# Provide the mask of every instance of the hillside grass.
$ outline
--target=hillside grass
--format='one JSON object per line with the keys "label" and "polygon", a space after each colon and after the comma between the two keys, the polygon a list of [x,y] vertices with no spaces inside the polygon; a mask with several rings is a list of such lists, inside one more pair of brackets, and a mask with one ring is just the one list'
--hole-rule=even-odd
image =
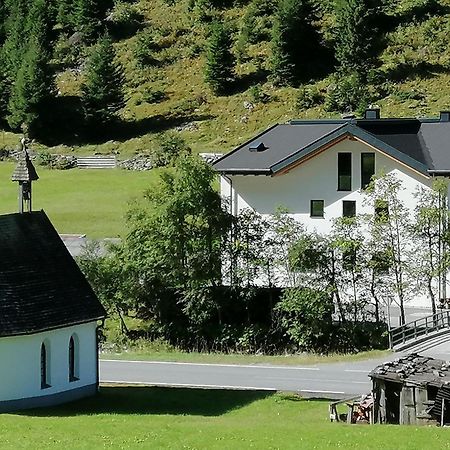
{"label": "hillside grass", "polygon": [[[125,222],[124,217],[130,202],[142,196],[143,191],[148,188],[157,176],[158,170],[135,172],[117,169],[93,169],[85,170],[75,169],[63,171],[49,169],[37,166],[37,171],[40,179],[33,183],[33,210],[43,209],[47,214],[59,233],[73,234],[85,234],[90,238],[117,237],[125,231]],[[14,183],[10,180],[16,163],[0,162],[0,214],[17,212],[18,183]]]}
{"label": "hillside grass", "polygon": [[[128,6],[137,9],[142,17],[142,28],[153,36],[152,56],[156,62],[145,67],[139,67],[133,54],[138,35],[115,36],[118,56],[125,70],[127,103],[121,114],[122,126],[112,128],[108,136],[95,142],[76,140],[77,130],[73,130],[69,139],[56,139],[51,152],[85,155],[116,152],[121,159],[136,153],[148,152],[157,146],[157,137],[160,132],[172,131],[180,134],[195,152],[205,151],[226,152],[273,124],[296,118],[340,117],[340,113],[326,110],[323,101],[306,109],[297,108],[297,99],[302,88],[278,87],[272,84],[269,77],[271,48],[269,41],[263,40],[240,49],[241,54],[235,69],[237,81],[232,92],[226,96],[214,96],[204,81],[205,47],[207,36],[207,22],[199,19],[199,11],[208,13],[206,1],[202,7],[193,7],[197,1],[139,0]],[[381,108],[383,117],[431,117],[450,107],[450,47],[447,42],[450,31],[450,0],[438,0],[435,8],[430,0],[401,0],[392,4],[392,10],[386,20],[384,46],[379,55],[378,77],[371,88],[377,91],[375,101]],[[79,95],[83,74],[71,67],[58,73],[56,79],[62,109]],[[216,8],[212,14],[228,19],[234,32],[234,53],[238,55],[239,35],[245,14],[251,6],[249,1],[222,3],[231,7]],[[333,43],[331,27],[333,23],[331,0],[317,1],[316,6],[325,13],[320,23],[326,45],[332,49]],[[325,97],[333,82],[333,70],[317,79],[312,80],[307,84]],[[3,132],[3,146],[9,147],[20,139],[18,135]],[[257,84],[267,96],[267,103],[255,101],[253,88]],[[253,109],[245,108],[245,102],[252,102]],[[155,91],[162,95],[154,97]],[[190,123],[187,129],[182,126]]]}
{"label": "hillside grass", "polygon": [[272,449],[380,449],[413,450],[450,448],[447,428],[385,425],[351,425],[329,422],[327,401],[303,400],[293,394],[275,394],[268,392],[132,387],[102,387],[98,396],[58,407],[0,415],[1,449],[86,449],[109,448],[132,449]]}

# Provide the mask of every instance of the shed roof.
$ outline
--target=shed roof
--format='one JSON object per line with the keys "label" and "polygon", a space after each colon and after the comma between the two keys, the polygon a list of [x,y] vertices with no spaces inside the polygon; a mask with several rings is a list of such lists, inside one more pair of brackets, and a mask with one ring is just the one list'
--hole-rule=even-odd
{"label": "shed roof", "polygon": [[[450,123],[432,119],[349,119],[345,120],[312,120],[292,121],[288,124],[277,124],[225,155],[214,163],[215,170],[225,174],[256,174],[272,175],[294,164],[298,163],[336,141],[346,136],[355,136],[411,167],[425,174],[435,171],[450,171]],[[265,150],[256,152],[251,150],[257,142],[265,145]]]}
{"label": "shed roof", "polygon": [[12,181],[27,182],[38,180],[39,178],[35,169],[30,159],[26,148],[24,148],[19,155],[18,159],[18,163],[13,173],[12,177]]}
{"label": "shed roof", "polygon": [[45,213],[41,211],[21,214],[0,215],[0,337],[35,333],[96,320],[104,318],[106,314],[88,282],[71,256]]}
{"label": "shed roof", "polygon": [[384,363],[376,367],[369,375],[370,378],[404,384],[422,386],[433,385],[431,386],[439,387],[450,384],[450,362],[420,355],[415,353],[412,353],[398,359]]}

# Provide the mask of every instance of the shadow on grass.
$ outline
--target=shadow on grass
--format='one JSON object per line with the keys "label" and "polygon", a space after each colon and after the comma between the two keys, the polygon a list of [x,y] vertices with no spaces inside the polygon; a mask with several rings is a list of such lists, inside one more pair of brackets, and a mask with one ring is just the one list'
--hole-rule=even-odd
{"label": "shadow on grass", "polygon": [[139,387],[102,387],[98,395],[56,407],[30,410],[14,413],[20,415],[38,417],[64,417],[84,415],[113,414],[125,414],[150,415],[154,414],[187,415],[218,416],[235,409],[241,408],[253,402],[270,397],[274,392],[260,391],[214,390],[177,388]]}

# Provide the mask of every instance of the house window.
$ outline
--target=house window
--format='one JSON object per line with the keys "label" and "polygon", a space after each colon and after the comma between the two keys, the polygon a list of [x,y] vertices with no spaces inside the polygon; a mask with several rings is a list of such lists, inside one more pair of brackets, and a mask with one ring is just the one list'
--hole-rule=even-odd
{"label": "house window", "polygon": [[310,209],[310,216],[313,217],[324,217],[324,201],[322,200],[311,200]]}
{"label": "house window", "polygon": [[361,153],[361,188],[365,190],[370,183],[372,177],[375,173],[375,153]]}
{"label": "house window", "polygon": [[351,191],[351,173],[352,169],[351,164],[351,159],[352,153],[338,153],[338,191]]}
{"label": "house window", "polygon": [[342,216],[345,217],[355,217],[356,215],[356,201],[343,201],[343,211]]}
{"label": "house window", "polygon": [[47,348],[45,344],[46,343],[42,343],[41,348],[40,362],[41,368],[41,389],[44,389],[50,387],[48,377],[48,355]]}
{"label": "house window", "polygon": [[71,336],[69,342],[69,382],[77,381],[79,379],[78,376],[78,366],[77,362],[78,352],[78,345],[77,341],[76,336]]}
{"label": "house window", "polygon": [[375,202],[375,209],[374,213],[375,217],[375,221],[379,222],[380,223],[386,223],[389,217],[389,212],[388,203],[386,200],[378,199]]}

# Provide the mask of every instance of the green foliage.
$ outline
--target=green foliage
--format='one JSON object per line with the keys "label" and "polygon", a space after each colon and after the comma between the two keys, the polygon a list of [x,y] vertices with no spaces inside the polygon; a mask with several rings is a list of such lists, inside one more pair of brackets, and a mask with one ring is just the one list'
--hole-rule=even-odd
{"label": "green foliage", "polygon": [[299,111],[303,111],[314,107],[320,105],[324,102],[325,98],[321,91],[317,87],[313,85],[306,85],[299,88],[296,100],[296,109]]}
{"label": "green foliage", "polygon": [[254,103],[260,103],[265,104],[270,102],[271,100],[271,96],[267,92],[263,90],[262,85],[258,84],[253,86],[249,89],[249,97],[251,102]]}
{"label": "green foliage", "polygon": [[271,38],[272,19],[272,15],[274,12],[276,4],[275,0],[265,1],[267,0],[252,0],[247,9],[243,17],[239,37],[239,43],[244,46],[250,44],[255,44],[262,41],[267,41]]}
{"label": "green foliage", "polygon": [[179,134],[175,132],[167,132],[159,135],[158,138],[158,146],[152,153],[153,164],[157,167],[167,166],[175,162],[180,155],[184,154],[188,154],[192,151]]}
{"label": "green foliage", "polygon": [[88,60],[84,82],[82,86],[82,102],[87,123],[96,126],[111,123],[117,116],[118,112],[124,105],[124,94],[123,90],[124,80],[123,70],[121,65],[115,61],[115,51],[111,40],[109,36],[105,34],[99,39],[92,52]]}
{"label": "green foliage", "polygon": [[11,88],[11,94],[8,107],[9,111],[8,122],[11,127],[17,130],[24,126],[32,136],[42,127],[42,122],[52,87],[52,77],[49,65],[50,56],[48,52],[50,47],[48,32],[48,14],[46,2],[42,0],[35,0],[29,14],[28,20],[32,22],[29,25],[30,35],[27,45],[27,49],[23,56],[16,78]]}
{"label": "green foliage", "polygon": [[372,66],[375,55],[375,45],[379,32],[377,25],[380,6],[380,2],[376,0],[338,0],[336,4],[335,46],[336,50],[336,57],[341,71],[346,72],[357,72],[364,80],[364,74],[367,69]]}
{"label": "green foliage", "polygon": [[73,25],[76,31],[81,32],[86,42],[90,43],[95,41],[101,28],[101,12],[99,0],[74,0],[73,9]]}
{"label": "green foliage", "polygon": [[280,0],[274,21],[274,25],[272,35],[272,52],[273,54],[271,63],[272,71],[272,77],[277,84],[286,85],[295,85],[301,81],[307,81],[315,74],[317,69],[314,65],[317,63],[321,45],[320,42],[320,37],[316,28],[313,24],[314,18],[312,7],[308,0]]}
{"label": "green foliage", "polygon": [[154,36],[152,32],[148,29],[142,31],[137,34],[134,48],[133,49],[133,53],[136,60],[138,66],[142,68],[149,66],[154,65],[157,61],[153,55],[154,51],[158,48],[154,41]]}
{"label": "green foliage", "polygon": [[206,54],[205,80],[211,88],[214,93],[219,95],[227,93],[230,88],[234,75],[234,57],[231,52],[232,42],[230,30],[221,22],[217,21],[210,26],[210,34],[207,45]]}
{"label": "green foliage", "polygon": [[327,293],[307,288],[291,288],[285,290],[279,303],[276,305],[275,310],[278,314],[281,327],[295,345],[301,351],[312,351],[319,352],[326,351],[332,345],[329,339],[330,333],[332,329],[332,315],[334,308],[332,299]]}
{"label": "green foliage", "polygon": [[125,251],[129,261],[132,262],[138,275],[137,283],[143,283],[143,288],[151,295],[150,286],[182,287],[207,285],[217,283],[221,276],[221,242],[229,221],[228,216],[222,209],[220,197],[213,187],[214,173],[210,166],[193,156],[184,156],[178,159],[173,169],[161,172],[160,183],[145,193],[145,205],[138,206],[130,211],[128,218],[130,230],[125,242]]}
{"label": "green foliage", "polygon": [[368,86],[357,72],[352,72],[350,73],[340,73],[335,76],[333,82],[329,87],[325,101],[325,109],[329,111],[350,112],[354,111],[360,113],[371,103],[371,95]]}

